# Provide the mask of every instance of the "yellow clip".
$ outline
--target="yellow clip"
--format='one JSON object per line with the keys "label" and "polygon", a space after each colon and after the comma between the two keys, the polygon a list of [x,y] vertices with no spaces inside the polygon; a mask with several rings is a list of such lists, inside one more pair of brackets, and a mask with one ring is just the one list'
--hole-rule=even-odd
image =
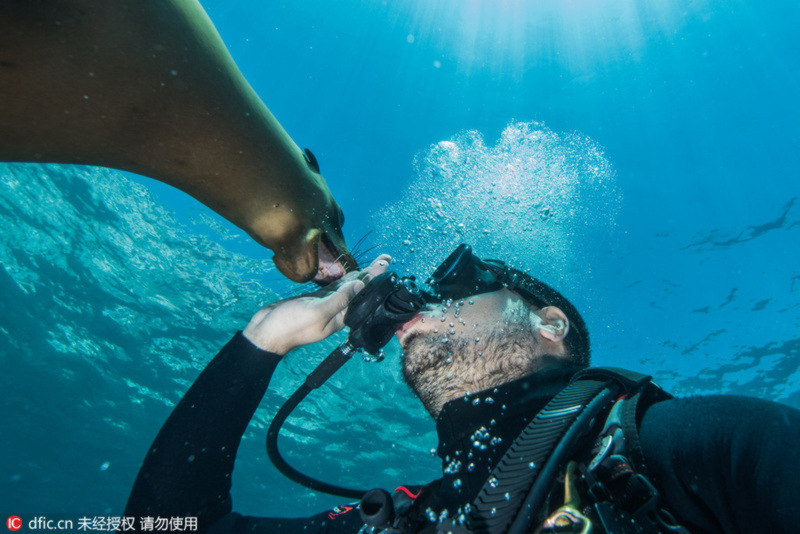
{"label": "yellow clip", "polygon": [[579,511],[581,507],[580,499],[575,482],[577,475],[577,465],[573,460],[568,464],[565,476],[565,486],[564,490],[565,498],[565,504],[556,510],[544,523],[538,532],[544,533],[591,534],[593,530],[591,521]]}

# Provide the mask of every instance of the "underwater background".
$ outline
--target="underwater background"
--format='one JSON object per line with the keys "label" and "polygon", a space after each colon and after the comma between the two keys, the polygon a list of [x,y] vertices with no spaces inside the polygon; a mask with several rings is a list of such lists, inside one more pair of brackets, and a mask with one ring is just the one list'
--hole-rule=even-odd
{"label": "underwater background", "polygon": [[[312,149],[347,219],[345,232],[351,245],[366,235],[363,246],[394,255],[398,272],[423,277],[460,242],[470,242],[481,256],[503,258],[562,289],[584,314],[593,337],[593,363],[646,371],[673,394],[735,393],[771,399],[800,408],[800,67],[800,3],[787,1],[633,0],[423,0],[258,1],[203,0],[203,4],[246,77],[297,144]],[[121,515],[141,459],[173,406],[216,352],[260,307],[294,290],[272,266],[270,253],[191,198],[152,180],[111,170],[57,165],[0,164],[0,514]],[[435,479],[440,471],[433,422],[401,382],[398,345],[392,341],[383,364],[352,362],[302,405],[285,427],[282,448],[293,464],[315,476],[347,486],[388,488]],[[241,446],[234,476],[234,510],[268,516],[310,515],[344,500],[310,492],[280,477],[266,458],[263,440],[272,415],[303,378],[345,335],[295,352],[281,364]]]}

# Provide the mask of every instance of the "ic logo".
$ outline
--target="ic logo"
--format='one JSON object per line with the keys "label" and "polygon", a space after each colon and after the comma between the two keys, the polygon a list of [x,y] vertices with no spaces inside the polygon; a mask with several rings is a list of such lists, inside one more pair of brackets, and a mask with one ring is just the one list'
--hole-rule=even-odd
{"label": "ic logo", "polygon": [[13,531],[17,531],[21,529],[22,525],[22,519],[18,516],[10,516],[7,520],[6,524],[9,530]]}

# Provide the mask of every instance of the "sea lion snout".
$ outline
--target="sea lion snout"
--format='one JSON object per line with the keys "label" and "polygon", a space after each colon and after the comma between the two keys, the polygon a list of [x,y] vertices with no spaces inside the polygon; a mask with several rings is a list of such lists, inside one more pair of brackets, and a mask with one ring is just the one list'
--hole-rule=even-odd
{"label": "sea lion snout", "polygon": [[321,236],[318,247],[318,271],[316,275],[312,280],[316,283],[323,285],[342,277],[348,272],[358,270],[358,265],[355,259],[346,248],[343,235],[337,244],[328,232],[324,232]]}
{"label": "sea lion snout", "polygon": [[278,270],[285,276],[294,282],[303,283],[312,281],[320,285],[325,285],[341,277],[347,272],[359,269],[357,263],[346,247],[343,236],[324,232],[316,227],[308,232],[303,238],[276,248],[273,260]]}
{"label": "sea lion snout", "polygon": [[292,222],[284,228],[295,226],[295,230],[286,232],[282,237],[280,248],[271,247],[276,253],[273,260],[279,271],[293,281],[302,282],[312,281],[320,285],[325,285],[342,277],[345,273],[359,269],[356,260],[348,250],[342,230],[345,220],[343,211],[334,198],[325,180],[321,175],[318,161],[310,149],[303,149],[305,165],[298,174],[299,182],[313,185],[313,191],[304,195],[305,202],[302,209],[290,210]]}

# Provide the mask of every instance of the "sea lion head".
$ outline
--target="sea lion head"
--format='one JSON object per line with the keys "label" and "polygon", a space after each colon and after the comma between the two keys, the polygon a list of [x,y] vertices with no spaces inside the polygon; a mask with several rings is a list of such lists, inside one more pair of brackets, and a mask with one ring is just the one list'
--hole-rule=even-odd
{"label": "sea lion head", "polygon": [[347,248],[341,227],[344,219],[341,209],[331,197],[331,208],[321,217],[316,217],[316,211],[300,208],[306,216],[293,236],[287,236],[281,245],[273,248],[275,253],[273,261],[280,272],[292,281],[301,283],[312,281],[320,285],[324,285],[341,277],[347,272],[358,269],[358,265]]}
{"label": "sea lion head", "polygon": [[292,281],[303,283],[312,281],[320,285],[324,285],[343,276],[347,272],[358,269],[358,264],[348,249],[343,234],[344,214],[321,175],[316,159],[309,150],[305,149],[306,161],[311,172],[311,178],[302,196],[304,205],[276,207],[281,213],[275,220],[283,233],[277,244],[269,247],[275,252],[273,260],[279,271]]}

